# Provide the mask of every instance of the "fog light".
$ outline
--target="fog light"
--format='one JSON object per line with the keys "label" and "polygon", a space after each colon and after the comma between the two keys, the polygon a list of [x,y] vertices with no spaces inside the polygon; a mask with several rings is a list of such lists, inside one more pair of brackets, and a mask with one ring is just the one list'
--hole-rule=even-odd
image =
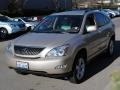
{"label": "fog light", "polygon": [[68,66],[66,65],[59,65],[54,68],[56,69],[64,69]]}

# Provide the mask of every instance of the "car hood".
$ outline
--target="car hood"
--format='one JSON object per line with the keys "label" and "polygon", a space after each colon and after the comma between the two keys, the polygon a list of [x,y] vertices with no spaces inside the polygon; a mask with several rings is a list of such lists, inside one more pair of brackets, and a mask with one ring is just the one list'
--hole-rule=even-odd
{"label": "car hood", "polygon": [[22,36],[14,40],[14,44],[16,45],[23,46],[31,46],[42,47],[46,47],[59,46],[64,44],[68,44],[67,41],[68,41],[76,36],[76,34],[58,34],[44,33],[29,33],[27,34]]}

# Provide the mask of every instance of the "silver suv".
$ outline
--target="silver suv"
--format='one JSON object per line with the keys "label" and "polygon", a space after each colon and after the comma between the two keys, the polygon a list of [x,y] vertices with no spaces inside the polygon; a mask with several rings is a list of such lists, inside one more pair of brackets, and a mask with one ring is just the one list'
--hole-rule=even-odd
{"label": "silver suv", "polygon": [[86,64],[94,57],[105,51],[109,56],[113,55],[114,49],[115,34],[114,29],[114,25],[111,20],[110,18],[109,18],[104,14],[98,11],[76,10],[74,11],[70,11],[52,14],[53,15],[48,16],[35,27],[34,30],[23,36],[19,37],[13,41],[8,45],[6,53],[8,65],[19,73],[23,74],[37,72],[47,75],[62,75],[68,73],[66,74],[70,76],[70,81],[74,83],[80,83],[83,79],[86,73]]}

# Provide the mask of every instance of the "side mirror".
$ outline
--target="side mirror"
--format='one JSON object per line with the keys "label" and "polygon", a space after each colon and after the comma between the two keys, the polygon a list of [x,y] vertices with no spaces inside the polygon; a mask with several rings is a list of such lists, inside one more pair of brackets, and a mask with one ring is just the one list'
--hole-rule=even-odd
{"label": "side mirror", "polygon": [[86,28],[88,33],[91,32],[98,30],[97,29],[97,27],[93,25],[94,26],[87,26]]}

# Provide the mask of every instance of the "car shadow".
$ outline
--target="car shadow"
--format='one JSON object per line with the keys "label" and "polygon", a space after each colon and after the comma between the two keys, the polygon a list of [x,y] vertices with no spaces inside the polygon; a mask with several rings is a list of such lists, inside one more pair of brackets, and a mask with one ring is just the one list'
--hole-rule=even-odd
{"label": "car shadow", "polygon": [[115,44],[115,48],[114,55],[111,57],[106,57],[105,53],[104,53],[100,55],[95,58],[94,59],[94,60],[89,63],[87,67],[87,70],[85,71],[87,71],[86,74],[85,78],[84,78],[83,82],[94,76],[96,74],[100,72],[106,68],[114,62],[120,55],[120,41],[116,41]]}

